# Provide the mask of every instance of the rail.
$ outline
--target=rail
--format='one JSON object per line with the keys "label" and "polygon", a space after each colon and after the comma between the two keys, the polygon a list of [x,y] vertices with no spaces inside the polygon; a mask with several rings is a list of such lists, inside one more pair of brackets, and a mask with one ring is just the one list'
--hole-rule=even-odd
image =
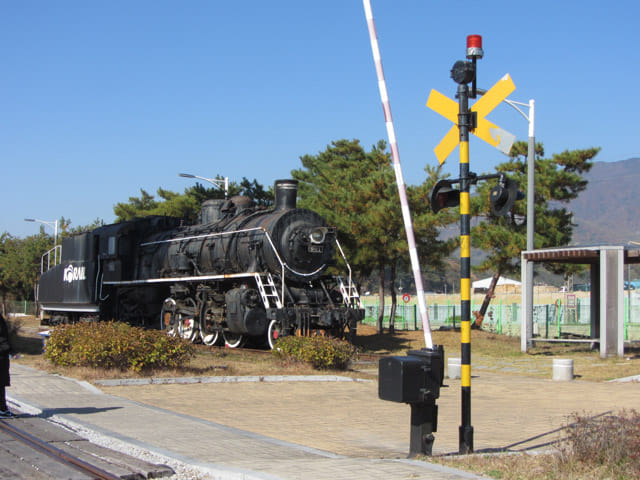
{"label": "rail", "polygon": [[55,447],[46,442],[42,441],[36,437],[4,420],[0,422],[0,430],[18,441],[31,448],[47,455],[60,463],[71,467],[95,479],[102,480],[118,480],[121,478],[86,462]]}
{"label": "rail", "polygon": [[[41,260],[41,274],[58,264],[61,263],[61,259],[62,247],[61,245],[55,245],[52,249],[48,250],[45,254],[42,255]],[[51,265],[51,254],[53,251],[53,265]],[[45,261],[46,257],[47,270],[44,269]]]}

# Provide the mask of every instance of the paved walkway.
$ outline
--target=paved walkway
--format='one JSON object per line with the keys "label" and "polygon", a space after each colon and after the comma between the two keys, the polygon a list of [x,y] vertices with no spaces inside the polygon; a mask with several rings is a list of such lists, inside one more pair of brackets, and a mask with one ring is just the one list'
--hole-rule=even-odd
{"label": "paved walkway", "polygon": [[[328,378],[323,381],[284,381],[286,377],[253,382],[177,383],[93,387],[87,383],[48,374],[12,363],[12,386],[7,389],[10,401],[25,409],[40,409],[44,416],[55,416],[190,464],[206,466],[220,478],[265,479],[448,479],[477,478],[466,473],[423,462],[406,460],[409,440],[409,406],[378,400],[376,382],[344,381]],[[479,372],[472,382],[472,418],[475,451],[518,450],[545,448],[558,438],[558,432],[572,412],[598,414],[625,408],[637,408],[640,397],[640,383],[557,382],[514,375]],[[458,449],[458,427],[460,423],[460,380],[449,380],[439,399],[439,428],[434,446],[434,454],[456,453]]]}

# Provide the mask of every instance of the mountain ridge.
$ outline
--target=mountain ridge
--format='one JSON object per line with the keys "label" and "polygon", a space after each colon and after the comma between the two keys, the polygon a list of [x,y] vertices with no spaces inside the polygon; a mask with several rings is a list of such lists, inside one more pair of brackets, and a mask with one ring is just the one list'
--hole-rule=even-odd
{"label": "mountain ridge", "polygon": [[573,223],[577,225],[574,229],[572,244],[576,245],[599,244],[627,244],[631,242],[640,242],[640,198],[635,193],[640,183],[640,158],[630,158],[630,159],[612,162],[595,162],[591,170],[583,176],[588,182],[586,189],[564,207],[573,214]]}

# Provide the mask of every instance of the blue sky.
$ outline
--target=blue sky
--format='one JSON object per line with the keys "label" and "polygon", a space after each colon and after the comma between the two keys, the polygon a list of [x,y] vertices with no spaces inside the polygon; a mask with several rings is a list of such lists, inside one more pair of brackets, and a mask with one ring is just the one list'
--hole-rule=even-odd
{"label": "blue sky", "polygon": [[[63,216],[79,227],[101,217],[107,224],[114,220],[113,205],[145,190],[154,194],[159,187],[181,192],[192,182],[177,176],[180,171],[212,178],[219,174],[238,182],[244,177],[269,185],[301,166],[299,156],[322,152],[332,140],[358,138],[368,150],[376,141],[387,137],[362,2],[358,0],[186,1],[145,0],[73,1],[0,0],[0,154],[2,174],[0,231],[22,237],[37,233],[39,227],[23,218],[52,221]],[[509,99],[525,102],[536,100],[536,139],[544,143],[547,156],[568,149],[603,147],[597,161],[617,161],[640,156],[637,92],[640,38],[636,25],[640,8],[635,1],[531,2],[494,1],[474,2],[371,0],[405,180],[409,185],[423,182],[425,165],[437,165],[433,150],[452,124],[425,106],[431,88],[453,97],[457,87],[448,75],[456,60],[464,59],[467,34],[483,35],[485,56],[478,65],[478,86],[488,88],[509,72],[517,88]],[[487,117],[522,141],[527,139],[527,121],[504,103]],[[490,171],[505,157],[476,138],[471,140],[471,170],[478,173]],[[448,172],[458,175],[457,149],[444,164]]]}

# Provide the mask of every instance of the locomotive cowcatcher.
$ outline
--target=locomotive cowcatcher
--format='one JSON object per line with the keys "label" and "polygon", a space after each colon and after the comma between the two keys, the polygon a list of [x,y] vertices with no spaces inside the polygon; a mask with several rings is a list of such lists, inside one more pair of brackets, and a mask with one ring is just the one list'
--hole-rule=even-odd
{"label": "locomotive cowcatcher", "polygon": [[[297,180],[277,180],[275,184],[275,204],[273,208],[256,207],[249,197],[235,196],[227,200],[208,200],[203,203],[200,224],[182,227],[180,218],[152,216],[100,227],[92,231],[63,239],[61,256],[52,249],[44,255],[38,291],[38,302],[52,324],[85,320],[117,320],[164,329],[170,334],[211,345],[223,340],[230,347],[240,347],[249,339],[265,342],[272,348],[278,336],[323,334],[349,338],[355,335],[357,322],[365,316],[348,263],[333,229],[316,212],[296,207]],[[329,267],[341,271],[343,275],[328,275]],[[60,263],[49,268],[51,257],[62,259]]]}

